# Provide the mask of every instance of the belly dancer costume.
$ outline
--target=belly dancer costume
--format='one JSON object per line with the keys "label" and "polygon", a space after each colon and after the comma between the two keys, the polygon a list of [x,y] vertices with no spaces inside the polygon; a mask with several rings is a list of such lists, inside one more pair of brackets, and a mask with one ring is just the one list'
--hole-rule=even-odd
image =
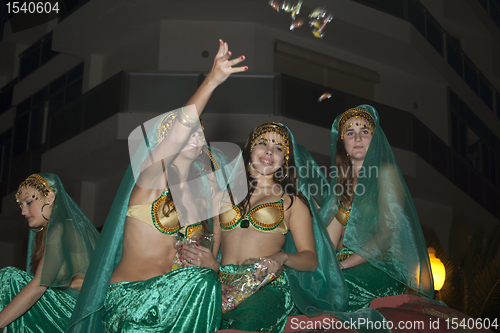
{"label": "belly dancer costume", "polygon": [[[276,279],[255,293],[233,310],[223,314],[222,319],[221,329],[233,329],[249,331],[256,331],[281,332],[285,327],[288,315],[292,312],[294,307],[286,271],[284,270]],[[279,201],[257,205],[247,213],[239,206],[223,201],[221,206],[229,208],[219,215],[219,221],[223,232],[232,230],[236,228],[252,228],[258,231],[285,235],[288,231],[284,218],[284,209],[283,204],[286,194],[283,194]],[[240,266],[231,264],[220,267],[219,275],[222,283],[227,283]]]}
{"label": "belly dancer costume", "polygon": [[331,148],[332,168],[336,167],[337,142],[340,138],[339,121],[343,116],[345,120],[358,116],[369,120],[373,127],[373,135],[361,169],[358,175],[358,181],[351,208],[347,209],[339,204],[339,194],[334,192],[341,171],[334,172],[330,184],[331,193],[322,199],[321,212],[322,219],[327,225],[335,218],[346,227],[343,242],[344,247],[337,255],[337,259],[342,262],[355,252],[369,262],[342,270],[349,289],[349,312],[368,307],[373,298],[402,294],[406,286],[422,296],[433,298],[433,283],[425,241],[413,201],[386,137],[380,126],[378,112],[370,105],[362,105],[354,109],[350,109],[336,118],[332,126],[331,135]]}
{"label": "belly dancer costume", "polygon": [[[25,313],[6,327],[8,332],[64,332],[73,311],[79,291],[68,286],[76,274],[86,274],[98,236],[97,230],[77,205],[66,192],[58,176],[50,173],[33,174],[19,186],[19,191],[24,191],[31,187],[35,189],[45,196],[50,192],[54,192],[55,198],[46,230],[43,267],[39,284],[48,287],[40,299]],[[35,237],[37,232],[43,232],[42,228],[29,231],[27,266],[26,272],[13,267],[8,267],[0,270],[0,311],[33,279],[34,274],[31,270],[31,259],[35,246]]]}
{"label": "belly dancer costume", "polygon": [[[121,282],[110,285],[101,314],[107,332],[215,332],[220,321],[221,287],[216,273],[211,268],[197,267],[187,267],[175,270],[168,273],[145,281],[129,282]],[[172,236],[180,232],[190,238],[193,233],[202,229],[202,221],[181,229],[178,215],[171,200],[170,205],[172,210],[168,217],[163,214],[163,210],[168,193],[167,189],[154,203],[129,206],[126,215],[144,222],[159,232]]]}
{"label": "belly dancer costume", "polygon": [[[175,209],[167,217],[163,213],[163,207],[167,202],[167,190],[153,204],[129,206],[129,197],[139,175],[138,171],[143,162],[165,137],[179,113],[175,111],[144,124],[151,126],[144,138],[140,127],[128,137],[131,141],[136,133],[139,137],[137,140],[139,148],[133,155],[132,161],[125,174],[106,221],[83,287],[68,328],[68,332],[80,332],[97,333],[107,331],[112,332],[215,332],[219,326],[221,314],[221,288],[217,274],[211,269],[200,267],[187,267],[174,270],[168,273],[145,281],[121,282],[110,285],[111,274],[120,261],[122,255],[124,226],[127,216],[133,217],[148,224],[159,232],[173,236],[180,231],[179,218]],[[198,188],[210,208],[211,189],[205,173],[210,167],[210,160],[217,154],[204,146],[203,153],[192,165],[200,179]],[[201,227],[201,223],[190,226],[185,230],[188,234]]]}
{"label": "belly dancer costume", "polygon": [[[308,151],[297,143],[289,129],[283,124],[270,122],[264,131],[275,131],[286,135],[291,144],[290,155],[293,159],[294,165],[297,172],[293,184],[297,191],[301,192],[308,201],[312,216],[312,224],[318,261],[318,268],[312,272],[298,271],[288,267],[283,272],[280,277],[247,299],[234,310],[223,315],[222,327],[227,327],[252,330],[258,325],[257,330],[262,331],[270,330],[277,331],[283,330],[287,315],[304,314],[311,316],[319,314],[343,311],[347,308],[348,296],[348,290],[338,263],[331,260],[335,253],[324,224],[320,222],[319,212],[315,203],[324,199],[318,193],[315,182],[322,181],[319,175],[323,172],[316,166],[308,170],[314,160]],[[286,235],[283,251],[289,253],[297,253],[292,234],[288,231],[283,219],[284,210],[282,197],[279,201],[256,206],[246,214],[241,207],[227,203],[229,210],[223,213],[219,217],[222,230],[226,232],[235,228],[252,228],[260,231]],[[221,280],[226,282],[230,275],[236,271],[237,267],[233,265],[227,265],[221,268]],[[299,172],[305,168],[308,172]],[[262,320],[266,321],[262,326]]]}

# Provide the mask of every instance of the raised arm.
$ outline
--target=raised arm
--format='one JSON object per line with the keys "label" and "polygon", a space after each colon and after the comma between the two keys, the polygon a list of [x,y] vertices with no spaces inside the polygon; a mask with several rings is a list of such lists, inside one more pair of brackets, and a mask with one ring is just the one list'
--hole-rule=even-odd
{"label": "raised arm", "polygon": [[43,257],[39,264],[34,277],[4,308],[0,313],[0,328],[2,329],[20,317],[34,305],[43,295],[48,287],[39,285],[40,281],[43,264]]}
{"label": "raised arm", "polygon": [[[215,88],[224,82],[231,74],[244,71],[248,68],[246,67],[231,67],[245,60],[243,56],[229,61],[231,53],[228,49],[228,44],[219,39],[219,48],[217,53],[211,70],[203,82],[189,100],[180,115],[188,123],[198,120],[202,113]],[[172,130],[167,137],[168,141],[159,145],[157,149],[153,152],[153,157],[155,161],[163,159],[165,163],[169,163],[173,155],[179,151],[188,138],[191,132],[191,128],[182,124],[178,121],[174,123]]]}
{"label": "raised arm", "polygon": [[[228,44],[219,39],[219,48],[217,53],[211,70],[203,82],[177,116],[178,121],[174,122],[171,129],[167,135],[144,162],[141,168],[141,172],[138,184],[141,188],[148,189],[153,189],[159,187],[163,189],[166,187],[164,175],[165,167],[169,165],[179,151],[181,151],[189,137],[193,135],[192,131],[212,94],[216,87],[223,83],[231,74],[247,70],[247,67],[233,67],[244,60],[244,56],[230,60],[231,53],[228,48]],[[140,197],[146,197],[143,192]]]}

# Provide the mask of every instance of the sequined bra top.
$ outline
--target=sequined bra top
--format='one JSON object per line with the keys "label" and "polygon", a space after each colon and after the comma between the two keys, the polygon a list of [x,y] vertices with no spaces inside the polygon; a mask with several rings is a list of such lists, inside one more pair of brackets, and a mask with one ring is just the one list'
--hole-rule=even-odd
{"label": "sequined bra top", "polygon": [[345,226],[347,226],[351,210],[351,209],[346,208],[341,205],[339,201],[338,204],[338,208],[335,216],[338,222]]}
{"label": "sequined bra top", "polygon": [[202,221],[188,226],[184,228],[187,229],[181,228],[178,214],[172,201],[169,201],[168,205],[172,208],[168,217],[163,212],[164,207],[167,203],[168,188],[152,204],[142,204],[130,206],[128,208],[126,216],[134,218],[146,223],[148,225],[162,233],[173,236],[179,232],[183,232],[189,239],[194,231],[203,230]]}
{"label": "sequined bra top", "polygon": [[277,201],[269,203],[260,204],[256,206],[247,213],[240,207],[228,202],[222,201],[221,206],[224,212],[219,215],[219,220],[222,231],[229,231],[236,228],[252,228],[264,232],[280,234],[286,234],[288,229],[284,220],[284,200],[286,193]]}

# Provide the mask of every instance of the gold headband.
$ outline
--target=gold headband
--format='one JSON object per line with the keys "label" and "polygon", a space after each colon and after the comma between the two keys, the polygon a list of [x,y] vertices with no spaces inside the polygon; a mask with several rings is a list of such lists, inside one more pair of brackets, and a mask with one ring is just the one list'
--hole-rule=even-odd
{"label": "gold headband", "polygon": [[24,181],[19,185],[18,190],[15,196],[18,203],[19,199],[19,195],[20,195],[23,188],[27,190],[31,187],[40,192],[46,198],[49,193],[50,192],[54,192],[44,178],[37,174],[32,174]]}
{"label": "gold headband", "polygon": [[258,139],[263,135],[270,132],[280,135],[284,140],[284,144],[276,141],[274,139],[270,140],[277,145],[283,146],[285,153],[285,160],[288,161],[289,157],[289,139],[287,130],[281,124],[274,122],[265,122],[257,127],[252,135],[250,151],[251,152],[256,144]]}
{"label": "gold headband", "polygon": [[[354,117],[355,119],[361,118],[365,119],[367,123],[363,125],[370,130],[373,136],[376,123],[375,125],[375,119],[367,110],[359,108],[351,108],[343,113],[340,117],[338,123],[338,128],[341,135],[341,139],[344,139],[345,131],[350,128],[353,124],[352,122],[344,126],[349,119]],[[361,123],[356,123],[357,126]]]}

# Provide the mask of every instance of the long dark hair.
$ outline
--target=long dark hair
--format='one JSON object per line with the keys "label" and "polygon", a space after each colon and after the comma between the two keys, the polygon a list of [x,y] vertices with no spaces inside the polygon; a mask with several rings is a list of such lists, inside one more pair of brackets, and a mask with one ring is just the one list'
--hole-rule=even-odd
{"label": "long dark hair", "polygon": [[30,262],[31,270],[34,274],[35,273],[42,258],[43,258],[45,249],[45,244],[47,229],[47,227],[46,227],[35,235],[35,246],[31,259],[31,264]]}
{"label": "long dark hair", "polygon": [[[354,187],[353,183],[355,179],[354,174],[353,166],[347,154],[344,144],[344,140],[339,136],[337,142],[335,161],[336,162],[338,177],[338,184],[342,185],[342,193],[340,197],[340,203],[344,206],[349,208],[352,204],[354,193]],[[351,186],[351,190],[348,189],[348,184],[352,185]]]}
{"label": "long dark hair", "polygon": [[[196,203],[196,208],[198,212],[198,216],[203,216],[203,212],[206,211],[208,204],[204,194],[206,195],[209,193],[204,193],[198,189],[191,188],[189,180],[195,179],[199,176],[200,170],[203,171],[210,167],[214,169],[209,159],[208,163],[204,158],[205,154],[201,154],[196,161],[191,162],[188,178],[188,193],[183,192],[183,198],[186,194],[191,196],[192,200]],[[188,216],[189,212],[183,205],[170,205],[174,202],[170,191],[168,191],[165,204],[163,207],[163,213],[167,218],[173,211],[177,211],[182,216]],[[168,180],[169,184],[176,185],[181,183],[179,170],[172,162],[167,166]],[[202,223],[204,232],[208,233],[212,232],[209,227],[208,220],[203,218]]]}
{"label": "long dark hair", "polygon": [[[297,197],[309,207],[309,203],[303,194],[297,190],[295,185],[298,184],[297,170],[295,166],[292,140],[289,140],[289,152],[288,165],[287,170],[282,166],[274,173],[273,178],[274,182],[277,183],[290,198],[291,202],[287,210],[292,206],[295,197]],[[250,199],[255,190],[256,179],[250,174],[251,152],[252,140],[254,133],[258,127],[249,134],[249,135],[243,147],[243,151],[242,155],[246,171],[248,191],[247,196],[238,205],[248,212],[250,209]],[[280,126],[288,133],[288,137],[291,138],[289,131],[284,126]],[[283,178],[286,172],[287,176]],[[282,125],[277,123],[276,123],[278,125]]]}

